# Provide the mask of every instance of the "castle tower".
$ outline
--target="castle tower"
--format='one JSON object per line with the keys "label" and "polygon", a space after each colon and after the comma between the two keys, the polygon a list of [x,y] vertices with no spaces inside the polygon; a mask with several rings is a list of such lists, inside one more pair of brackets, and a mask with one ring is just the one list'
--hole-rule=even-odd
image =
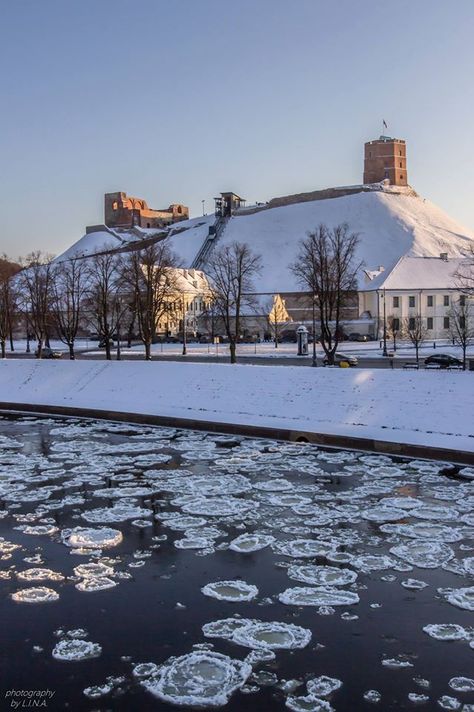
{"label": "castle tower", "polygon": [[407,174],[406,151],[406,145],[405,141],[401,139],[397,139],[382,135],[376,140],[365,143],[363,184],[379,183],[387,178],[392,185],[404,186],[408,186]]}

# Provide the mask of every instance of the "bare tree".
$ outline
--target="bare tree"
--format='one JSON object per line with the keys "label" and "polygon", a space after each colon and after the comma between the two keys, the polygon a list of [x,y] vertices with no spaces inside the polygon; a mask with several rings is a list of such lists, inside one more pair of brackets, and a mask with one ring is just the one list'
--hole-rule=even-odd
{"label": "bare tree", "polygon": [[474,341],[474,307],[467,294],[462,294],[457,302],[453,302],[449,315],[450,333],[453,343],[461,347],[463,356],[463,370],[466,370],[466,353],[467,349]]}
{"label": "bare tree", "polygon": [[256,303],[254,295],[255,289],[253,280],[260,271],[262,265],[260,256],[253,253],[248,244],[244,243],[233,242],[218,249],[212,253],[212,261],[206,271],[210,279],[215,312],[222,321],[227,336],[229,340],[230,354],[230,360],[232,364],[236,363],[236,346],[240,336],[242,311],[245,307],[254,308]]}
{"label": "bare tree", "polygon": [[324,350],[329,364],[333,365],[341,331],[341,321],[342,311],[350,293],[357,289],[357,273],[362,266],[362,262],[356,262],[356,251],[359,241],[358,233],[351,232],[347,223],[344,223],[329,229],[325,224],[320,224],[316,230],[308,233],[307,237],[301,241],[297,260],[290,268],[302,286],[308,289],[318,307],[321,336],[320,342]]}
{"label": "bare tree", "polygon": [[425,325],[424,325],[422,316],[420,314],[410,317],[406,317],[403,321],[403,330],[407,335],[415,348],[416,358],[416,363],[419,364],[419,350],[428,335],[428,331]]}
{"label": "bare tree", "polygon": [[23,269],[20,273],[18,279],[21,309],[24,312],[27,324],[31,327],[37,342],[36,357],[41,359],[44,345],[49,343],[49,324],[52,299],[52,279],[53,273],[52,256],[37,251],[29,254],[23,262]]}
{"label": "bare tree", "polygon": [[464,294],[472,296],[474,295],[474,246],[471,246],[469,254],[458,268],[454,276],[456,285],[460,290]]}
{"label": "bare tree", "polygon": [[157,326],[160,319],[170,305],[181,301],[182,296],[179,292],[176,268],[177,264],[177,259],[172,253],[166,241],[161,241],[144,248],[128,253],[124,259],[122,266],[123,281],[132,297],[132,301],[139,334],[145,348],[145,360],[151,360],[151,346],[156,335]]}
{"label": "bare tree", "polygon": [[286,309],[285,300],[281,298],[280,294],[275,294],[267,306],[267,327],[269,328],[274,340],[274,345],[276,349],[278,347],[279,340],[284,327],[291,319]]}
{"label": "bare tree", "polygon": [[14,316],[16,308],[16,301],[17,297],[14,280],[14,276],[17,271],[18,266],[8,261],[5,255],[0,258],[0,335],[1,357],[6,358],[6,341],[10,339],[11,348],[13,352],[13,340],[12,336]]}
{"label": "bare tree", "polygon": [[90,276],[89,264],[87,260],[74,257],[56,265],[53,272],[52,289],[52,304],[51,309],[52,321],[56,328],[60,340],[68,346],[71,361],[75,359],[74,346],[80,323]]}
{"label": "bare tree", "polygon": [[98,334],[100,341],[105,347],[106,359],[111,361],[111,344],[121,311],[116,305],[119,299],[120,279],[119,260],[115,254],[105,253],[97,254],[90,258],[90,273],[89,286],[87,291],[88,311],[88,316]]}
{"label": "bare tree", "polygon": [[387,332],[391,337],[393,341],[393,350],[395,354],[397,347],[397,337],[400,332],[400,325],[399,318],[393,316],[392,314],[387,317]]}

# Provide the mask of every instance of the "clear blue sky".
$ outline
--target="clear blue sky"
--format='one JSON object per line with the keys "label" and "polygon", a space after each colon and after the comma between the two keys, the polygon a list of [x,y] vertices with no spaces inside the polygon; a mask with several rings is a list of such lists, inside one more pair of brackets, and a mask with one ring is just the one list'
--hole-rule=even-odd
{"label": "clear blue sky", "polygon": [[378,0],[240,0],[234,3],[212,0],[0,0],[1,117],[0,122],[0,193],[1,229],[0,249],[15,257],[37,248],[57,254],[83,234],[85,225],[103,221],[103,193],[118,190],[145,198],[152,207],[166,207],[171,201],[189,204],[192,215],[200,214],[202,198],[210,212],[213,195],[230,188],[253,202],[293,192],[361,182],[363,142],[379,136],[382,117],[389,123],[388,133],[408,140],[408,182],[467,226],[474,228],[474,134],[471,127],[474,104],[474,2],[470,0],[399,0],[395,3]]}

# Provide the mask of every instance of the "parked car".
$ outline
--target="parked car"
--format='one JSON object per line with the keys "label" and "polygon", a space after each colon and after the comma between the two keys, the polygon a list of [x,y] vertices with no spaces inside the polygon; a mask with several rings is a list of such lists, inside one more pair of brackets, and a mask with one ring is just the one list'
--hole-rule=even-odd
{"label": "parked car", "polygon": [[[354,367],[358,365],[358,360],[356,356],[351,355],[341,352],[335,352],[334,365],[339,365],[343,362],[347,362],[350,367]],[[328,360],[326,356],[323,361],[323,365],[328,365]]]}
{"label": "parked car", "polygon": [[279,336],[278,341],[281,343],[296,343],[297,341],[296,332],[294,331],[285,331]]}
{"label": "parked car", "polygon": [[366,334],[362,334],[355,332],[349,334],[348,339],[349,341],[362,342],[366,342],[370,340],[370,336]]}
{"label": "parked car", "polygon": [[[99,341],[98,348],[105,348],[106,346],[106,339],[102,339]],[[114,346],[114,342],[113,339],[109,339],[110,348]]]}
{"label": "parked car", "polygon": [[[41,354],[41,358],[46,359],[54,359],[61,358],[63,354],[62,353],[61,351],[51,349],[51,348],[47,347],[43,347]],[[38,350],[35,351],[35,356],[38,357]]]}
{"label": "parked car", "polygon": [[434,365],[441,367],[439,368],[458,367],[462,367],[463,361],[449,354],[444,354],[433,354],[426,358],[424,361],[425,366]]}

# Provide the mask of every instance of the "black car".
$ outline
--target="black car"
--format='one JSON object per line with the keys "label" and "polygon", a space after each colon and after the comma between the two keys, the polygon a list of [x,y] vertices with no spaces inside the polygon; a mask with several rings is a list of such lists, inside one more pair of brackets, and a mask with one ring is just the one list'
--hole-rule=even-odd
{"label": "black car", "polygon": [[441,368],[456,367],[462,367],[463,363],[461,360],[448,354],[444,354],[433,354],[425,359],[424,362],[425,366],[433,365],[437,366]]}
{"label": "black car", "polygon": [[[62,352],[58,350],[54,350],[49,347],[43,347],[41,354],[41,358],[44,359],[55,359],[62,358]],[[37,349],[35,352],[35,357],[39,357],[39,353]]]}
{"label": "black car", "polygon": [[[336,352],[334,359],[334,366],[341,366],[341,363],[347,363],[351,367],[356,367],[358,364],[358,360],[356,356],[355,356],[340,352]],[[323,360],[323,365],[328,365],[328,360],[325,356]]]}

